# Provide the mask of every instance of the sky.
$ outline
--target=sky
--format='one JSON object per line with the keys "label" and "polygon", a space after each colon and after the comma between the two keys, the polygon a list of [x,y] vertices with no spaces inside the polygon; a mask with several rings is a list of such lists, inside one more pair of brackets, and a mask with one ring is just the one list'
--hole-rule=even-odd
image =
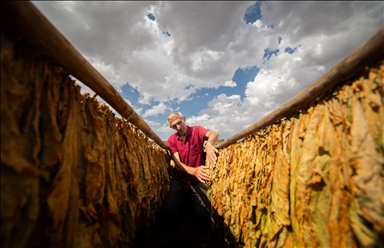
{"label": "sky", "polygon": [[[384,25],[384,2],[378,1],[247,1],[163,1],[82,1],[31,1],[37,8],[84,57],[123,97],[161,139],[165,141],[175,131],[169,127],[166,118],[171,111],[178,110],[186,117],[187,125],[199,125],[219,133],[219,139],[227,139],[275,110],[314,82],[360,46]],[[91,89],[77,80],[82,92],[94,93]],[[98,102],[105,103],[99,96]],[[121,116],[111,108],[117,117]]]}

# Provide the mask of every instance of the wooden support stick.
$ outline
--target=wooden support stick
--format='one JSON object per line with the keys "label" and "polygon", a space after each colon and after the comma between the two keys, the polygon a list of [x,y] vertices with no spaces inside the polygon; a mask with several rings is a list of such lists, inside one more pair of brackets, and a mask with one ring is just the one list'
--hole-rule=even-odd
{"label": "wooden support stick", "polygon": [[65,71],[79,80],[90,88],[98,95],[114,108],[122,117],[129,121],[160,146],[165,149],[169,148],[153,131],[148,125],[133,109],[121,96],[105,78],[95,69],[45,17],[30,1],[5,1],[1,2],[0,15],[1,24],[16,33],[26,41],[39,50],[46,56],[54,61],[58,66],[62,67]]}
{"label": "wooden support stick", "polygon": [[349,79],[364,68],[367,64],[374,62],[383,57],[384,53],[383,45],[384,43],[384,25],[380,30],[348,56],[320,78],[290,100],[268,115],[246,128],[215,146],[219,149],[226,147],[249,135],[253,134],[269,125],[270,125],[299,110],[307,104],[319,97],[340,83]]}

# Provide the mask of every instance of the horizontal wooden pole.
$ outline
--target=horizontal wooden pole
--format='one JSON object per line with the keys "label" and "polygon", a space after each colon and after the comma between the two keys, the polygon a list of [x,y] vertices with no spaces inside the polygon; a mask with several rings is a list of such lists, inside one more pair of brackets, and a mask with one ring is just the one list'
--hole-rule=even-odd
{"label": "horizontal wooden pole", "polygon": [[4,27],[11,30],[17,34],[23,39],[40,51],[47,57],[64,69],[66,73],[72,75],[90,88],[98,95],[114,108],[121,116],[133,124],[162,148],[168,149],[168,147],[153,131],[149,126],[133,109],[121,96],[116,90],[71,44],[49,21],[30,1],[5,1],[1,2],[0,17],[1,22]]}
{"label": "horizontal wooden pole", "polygon": [[215,146],[219,149],[226,147],[249,135],[253,134],[269,125],[273,124],[297,111],[309,103],[327,92],[340,83],[351,78],[363,69],[367,65],[383,57],[384,53],[383,45],[384,43],[384,25],[380,30],[348,56],[320,78],[290,100],[268,115],[246,128]]}

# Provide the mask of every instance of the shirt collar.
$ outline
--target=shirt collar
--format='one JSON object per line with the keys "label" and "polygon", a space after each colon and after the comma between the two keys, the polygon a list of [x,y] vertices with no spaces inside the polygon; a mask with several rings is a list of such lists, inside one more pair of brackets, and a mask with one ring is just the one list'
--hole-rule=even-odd
{"label": "shirt collar", "polygon": [[[189,137],[191,133],[191,129],[188,125],[187,128],[187,133],[185,139],[186,142],[188,135]],[[176,139],[181,140],[180,138],[180,135],[177,131],[176,134],[178,138]]]}

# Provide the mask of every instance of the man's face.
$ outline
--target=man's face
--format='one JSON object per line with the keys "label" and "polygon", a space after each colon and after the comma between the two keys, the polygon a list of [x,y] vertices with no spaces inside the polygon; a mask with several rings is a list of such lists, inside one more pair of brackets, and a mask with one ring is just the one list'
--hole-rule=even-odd
{"label": "man's face", "polygon": [[175,130],[181,135],[183,135],[187,133],[187,127],[185,123],[186,120],[185,117],[179,118],[181,117],[175,116],[169,120],[170,126],[171,128]]}

